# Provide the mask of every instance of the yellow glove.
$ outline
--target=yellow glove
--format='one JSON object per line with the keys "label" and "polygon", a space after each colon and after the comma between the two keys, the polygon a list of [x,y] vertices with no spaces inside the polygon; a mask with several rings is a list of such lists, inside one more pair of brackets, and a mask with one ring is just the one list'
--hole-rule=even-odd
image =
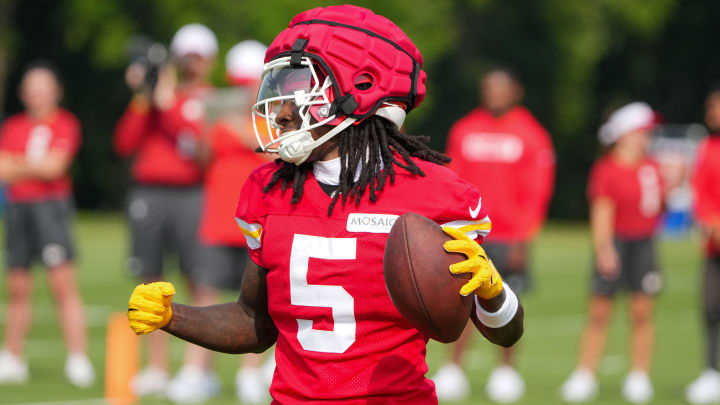
{"label": "yellow glove", "polygon": [[478,243],[468,237],[465,232],[449,226],[441,228],[446,234],[454,239],[444,243],[444,249],[449,252],[462,253],[469,259],[449,266],[452,274],[472,273],[473,277],[460,289],[460,294],[464,296],[474,293],[484,299],[490,299],[495,297],[501,293],[503,288],[502,280],[499,274],[484,250]]}
{"label": "yellow glove", "polygon": [[128,308],[128,317],[130,326],[137,335],[147,334],[168,324],[172,316],[171,305],[172,298],[175,293],[175,288],[170,282],[154,282],[152,283],[138,285],[134,290],[130,298]]}

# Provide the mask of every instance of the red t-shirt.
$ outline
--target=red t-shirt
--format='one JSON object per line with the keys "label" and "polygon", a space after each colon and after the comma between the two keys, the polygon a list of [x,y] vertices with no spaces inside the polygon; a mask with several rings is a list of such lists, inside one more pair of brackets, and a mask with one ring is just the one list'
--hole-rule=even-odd
{"label": "red t-shirt", "polygon": [[449,133],[447,153],[453,159],[449,167],[476,186],[490,207],[503,207],[498,212],[491,212],[494,229],[489,241],[509,242],[524,241],[532,238],[539,231],[545,219],[554,184],[555,154],[550,136],[526,108],[516,106],[500,117],[494,117],[487,110],[480,108],[474,110],[454,124]]}
{"label": "red t-shirt", "polygon": [[[76,117],[66,110],[59,109],[54,114],[44,121],[36,121],[25,113],[21,113],[10,117],[5,121],[0,129],[0,150],[15,154],[24,155],[27,162],[40,161],[52,150],[63,150],[73,158],[79,147],[81,139],[80,125]],[[72,192],[72,184],[69,174],[58,179],[50,181],[40,180],[23,180],[8,186],[8,199],[13,202],[24,202],[69,197]]]}
{"label": "red t-shirt", "polygon": [[382,263],[388,233],[397,216],[407,212],[419,213],[442,224],[450,222],[452,226],[466,226],[470,237],[482,239],[490,222],[477,189],[445,167],[415,159],[426,176],[421,178],[398,168],[394,184],[387,184],[373,204],[364,193],[359,205],[338,203],[330,217],[327,212],[331,199],[322,189],[312,173],[308,174],[301,202],[290,204],[292,190],[282,191],[278,185],[265,194],[261,191],[279,165],[271,162],[255,170],[243,187],[237,210],[237,221],[247,238],[251,259],[266,270],[269,312],[279,332],[275,354],[277,365],[270,391],[275,403],[320,403],[359,404],[378,403],[437,404],[434,385],[425,375],[428,369],[425,360],[427,337],[414,328],[393,306],[385,286]]}
{"label": "red t-shirt", "polygon": [[[714,135],[707,138],[699,145],[696,166],[693,177],[692,183],[694,194],[694,205],[695,213],[699,221],[707,224],[720,225],[720,135]],[[714,255],[720,255],[720,250],[708,243],[707,248],[709,254]]]}
{"label": "red t-shirt", "polygon": [[[204,187],[204,206],[200,229],[201,238],[205,243],[213,245],[246,246],[245,238],[233,220],[241,188],[253,169],[268,161],[264,155],[257,153],[243,141],[238,133],[227,123],[219,122],[211,130],[209,135],[212,160],[206,171]],[[252,127],[247,129],[252,133]]]}
{"label": "red t-shirt", "polygon": [[196,161],[197,148],[204,123],[204,110],[203,99],[209,90],[205,87],[177,91],[175,104],[168,111],[159,111],[136,102],[130,104],[115,128],[114,144],[116,152],[123,157],[135,156],[131,174],[138,183],[155,185],[178,186],[189,186],[199,184],[202,179],[202,170]]}
{"label": "red t-shirt", "polygon": [[615,215],[614,230],[615,234],[621,237],[631,239],[647,238],[655,233],[663,205],[662,196],[662,181],[657,163],[648,158],[634,166],[624,166],[616,162],[610,154],[598,159],[591,169],[588,187],[588,197],[591,201],[601,197],[611,198],[615,205]]}

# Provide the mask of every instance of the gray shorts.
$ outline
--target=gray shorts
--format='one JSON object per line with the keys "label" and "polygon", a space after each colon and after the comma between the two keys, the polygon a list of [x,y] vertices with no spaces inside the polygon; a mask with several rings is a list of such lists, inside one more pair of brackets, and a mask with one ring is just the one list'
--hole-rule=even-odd
{"label": "gray shorts", "polygon": [[703,293],[702,302],[704,315],[706,322],[710,324],[716,324],[720,323],[720,256],[706,257],[702,289]]}
{"label": "gray shorts", "polygon": [[187,187],[138,186],[130,192],[127,212],[131,236],[131,256],[128,261],[128,272],[147,280],[161,279],[163,272],[163,255],[168,252],[177,252],[180,270],[190,278],[197,261],[198,241],[197,236],[199,219],[202,206],[202,190],[198,187]]}
{"label": "gray shorts", "polygon": [[205,285],[224,290],[240,290],[241,283],[244,272],[249,256],[246,248],[231,246],[209,245],[201,244],[198,256],[198,264],[193,271],[192,275],[192,279],[200,284]]}
{"label": "gray shorts", "polygon": [[595,295],[612,296],[620,290],[627,290],[633,293],[642,293],[652,296],[656,295],[662,290],[663,280],[657,262],[655,246],[655,242],[653,238],[630,240],[621,239],[616,237],[613,241],[620,259],[620,273],[618,277],[611,279],[606,278],[599,273],[595,264],[592,279],[592,290]]}
{"label": "gray shorts", "polygon": [[71,229],[74,213],[73,204],[70,199],[57,199],[23,203],[9,203],[6,207],[6,225],[5,229],[6,247],[5,259],[8,269],[29,269],[34,260],[38,260],[48,268],[57,267],[73,260],[75,253]]}
{"label": "gray shorts", "polygon": [[484,242],[482,246],[499,272],[505,283],[509,284],[513,291],[518,294],[526,292],[531,287],[531,279],[529,273],[527,264],[530,258],[529,250],[524,265],[520,268],[511,269],[508,264],[508,253],[511,245],[507,243],[491,242]]}

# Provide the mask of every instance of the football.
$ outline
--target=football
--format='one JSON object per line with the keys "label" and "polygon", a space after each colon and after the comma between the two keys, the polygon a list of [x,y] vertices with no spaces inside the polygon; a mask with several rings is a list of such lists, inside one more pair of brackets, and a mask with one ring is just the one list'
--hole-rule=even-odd
{"label": "football", "polygon": [[469,319],[473,301],[472,296],[463,297],[459,293],[460,287],[470,279],[470,274],[453,275],[449,270],[450,265],[466,259],[463,254],[446,252],[443,247],[444,242],[451,240],[434,221],[414,213],[406,213],[396,220],[387,238],[383,264],[385,283],[394,306],[410,323],[423,333],[433,339],[445,343],[453,342],[459,338]]}

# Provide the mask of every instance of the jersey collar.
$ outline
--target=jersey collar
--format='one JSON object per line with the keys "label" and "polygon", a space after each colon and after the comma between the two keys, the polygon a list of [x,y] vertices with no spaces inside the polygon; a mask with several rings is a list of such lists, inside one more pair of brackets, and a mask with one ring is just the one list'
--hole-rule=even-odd
{"label": "jersey collar", "polygon": [[340,157],[325,161],[319,161],[313,162],[313,174],[318,182],[329,185],[339,185],[339,177],[341,169],[341,164]]}
{"label": "jersey collar", "polygon": [[[339,185],[339,178],[341,170],[341,164],[340,157],[325,161],[317,161],[313,162],[313,172],[314,176],[319,183],[330,185]],[[358,181],[362,167],[362,161],[360,161],[354,177],[354,181]],[[381,170],[384,166],[384,165],[381,159],[380,164]]]}
{"label": "jersey collar", "polygon": [[[313,162],[313,173],[317,181],[324,184],[336,186],[339,185],[339,178],[341,170],[341,164],[340,157],[326,161],[319,161]],[[354,181],[358,181],[362,167],[362,161],[360,161],[354,177]]]}

